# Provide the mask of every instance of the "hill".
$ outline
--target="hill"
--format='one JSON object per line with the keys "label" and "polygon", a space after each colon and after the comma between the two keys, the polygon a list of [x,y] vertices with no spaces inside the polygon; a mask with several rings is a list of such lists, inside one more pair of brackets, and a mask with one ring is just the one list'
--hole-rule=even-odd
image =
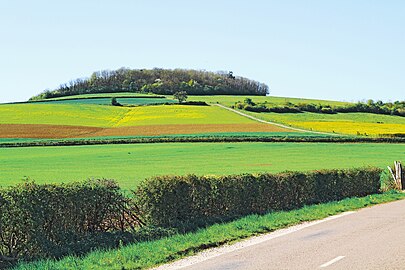
{"label": "hill", "polygon": [[256,96],[260,95],[264,96],[269,93],[269,87],[265,84],[246,78],[234,75],[232,71],[228,72],[212,72],[195,70],[179,69],[169,70],[171,69],[130,69],[123,68],[113,71],[106,70],[93,73],[89,78],[80,78],[61,85],[59,88],[52,90],[47,90],[40,94],[31,98],[30,100],[39,100],[58,97],[86,94],[102,93],[109,92],[133,92],[150,93],[170,95],[178,91],[186,91],[188,95],[252,95]]}
{"label": "hill", "polygon": [[[6,104],[0,106],[0,138],[73,138],[77,137],[122,136],[185,134],[233,132],[294,132],[294,131],[267,124],[259,123],[215,106],[163,105],[123,107],[89,104],[82,103],[82,100],[76,100],[78,103],[60,104],[59,101],[19,104]],[[118,101],[125,103],[125,98]]]}
{"label": "hill", "polygon": [[[313,104],[313,106],[329,108],[350,107],[358,103],[265,96],[196,95],[190,96],[188,100],[205,102],[211,106],[180,105],[169,95],[144,94],[127,92],[120,93],[106,93],[74,95],[16,104],[6,104],[0,105],[0,139],[40,138],[44,139],[130,136],[152,136],[198,134],[206,136],[226,134],[238,136],[262,133],[267,136],[295,133],[294,137],[300,133],[287,127],[338,134],[369,136],[403,136],[405,128],[405,117],[399,116],[370,113],[326,113],[302,111],[293,113],[257,112],[240,109],[239,111],[259,119],[284,125],[288,127],[265,124],[213,105],[218,104],[236,108],[234,104],[241,104],[247,99],[252,102],[270,107],[280,107],[293,104]],[[111,97],[116,97],[119,103],[127,106],[119,107],[111,105]]]}

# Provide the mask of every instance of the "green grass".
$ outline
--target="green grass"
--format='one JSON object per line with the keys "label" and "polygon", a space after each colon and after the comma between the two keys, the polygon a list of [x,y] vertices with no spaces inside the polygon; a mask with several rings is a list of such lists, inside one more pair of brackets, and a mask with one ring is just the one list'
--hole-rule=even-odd
{"label": "green grass", "polygon": [[[143,105],[152,104],[173,103],[177,103],[177,101],[172,99],[162,98],[146,98],[140,97],[142,98],[136,97],[138,98],[131,97],[125,98],[119,97],[121,98],[117,98],[117,102],[118,102],[123,105]],[[84,104],[107,105],[111,105],[111,98],[85,98],[81,99],[66,99],[47,101],[42,102],[40,103],[51,104]]]}
{"label": "green grass", "polygon": [[298,210],[277,212],[271,213],[264,215],[252,215],[227,223],[214,225],[204,229],[201,229],[193,233],[175,235],[155,241],[138,243],[123,247],[116,250],[102,251],[103,250],[95,251],[81,258],[70,256],[59,261],[49,260],[45,260],[28,264],[21,264],[14,269],[17,270],[30,270],[89,269],[145,269],[172,261],[195,253],[208,247],[214,247],[222,245],[225,243],[230,243],[256,235],[268,232],[307,221],[311,221],[321,219],[347,211],[351,211],[381,203],[404,199],[405,193],[385,193],[387,194],[371,195],[366,197],[346,199],[342,201],[304,207]]}
{"label": "green grass", "polygon": [[261,103],[266,102],[270,105],[282,105],[288,102],[295,103],[293,104],[300,103],[309,103],[327,105],[341,105],[350,104],[347,102],[334,101],[324,100],[319,100],[300,98],[277,97],[273,96],[241,96],[217,95],[215,96],[189,96],[188,99],[190,101],[204,101],[208,103],[220,103],[226,106],[230,106],[234,105],[237,101],[243,102],[245,98],[251,98],[254,102]]}
{"label": "green grass", "polygon": [[304,129],[355,135],[359,132],[361,134],[374,135],[398,133],[405,133],[405,117],[384,115],[367,113],[349,113],[327,114],[311,113],[307,112],[301,113],[258,113],[243,111],[243,112],[261,119],[281,123],[295,127],[305,128]]}
{"label": "green grass", "polygon": [[166,124],[224,124],[257,123],[254,121],[215,106],[196,106],[174,105],[143,106],[130,108],[124,107],[77,104],[53,104],[31,103],[29,104],[8,104],[0,106],[0,124],[43,124],[66,125],[101,127],[111,127]]}
{"label": "green grass", "polygon": [[7,186],[21,182],[25,177],[29,177],[39,183],[56,183],[83,180],[89,178],[115,178],[124,189],[133,188],[143,179],[157,175],[171,174],[175,175],[194,174],[202,175],[211,174],[219,175],[249,173],[269,172],[273,173],[288,170],[304,171],[322,169],[349,168],[372,165],[384,168],[395,160],[405,160],[405,144],[361,143],[362,144],[326,143],[161,143],[157,144],[113,145],[50,147],[0,148],[0,162],[1,166],[0,185]]}

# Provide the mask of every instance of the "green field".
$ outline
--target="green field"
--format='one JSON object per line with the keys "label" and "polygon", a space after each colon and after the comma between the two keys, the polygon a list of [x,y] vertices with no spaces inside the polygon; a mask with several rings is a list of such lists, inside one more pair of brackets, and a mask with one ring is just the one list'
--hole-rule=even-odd
{"label": "green field", "polygon": [[266,102],[270,105],[282,105],[289,102],[296,104],[299,103],[309,103],[327,105],[344,105],[349,103],[347,102],[334,101],[324,100],[320,100],[300,98],[277,97],[273,96],[234,96],[226,95],[228,96],[220,95],[213,96],[189,96],[187,100],[194,101],[204,101],[208,103],[220,103],[226,106],[231,106],[238,102],[243,102],[245,98],[252,98],[253,102],[262,103]]}
{"label": "green field", "polygon": [[[290,98],[286,97],[266,96],[242,96],[220,95],[208,95],[206,96],[188,96],[188,101],[204,101],[208,103],[220,103],[229,106],[234,105],[235,102],[242,101],[246,98],[251,98],[255,102],[264,102],[266,101],[270,104],[274,104],[278,105],[288,103],[286,102],[297,103],[311,103],[318,104],[341,105],[348,104],[348,102],[333,101],[327,100],[308,99],[302,98]],[[158,95],[149,93],[145,94],[141,93],[125,92],[118,92],[114,93],[106,93],[90,94],[76,95],[54,98],[46,99],[49,101],[56,100],[77,99],[100,98],[123,97],[137,97],[160,96]],[[173,99],[173,96],[167,94],[166,98]]]}
{"label": "green field", "polygon": [[56,100],[76,99],[101,98],[124,97],[135,97],[137,98],[142,97],[146,97],[161,96],[156,94],[148,93],[144,93],[124,92],[116,92],[114,93],[104,93],[86,94],[78,95],[64,96],[55,98],[51,98],[47,99],[45,99],[49,101]]}
{"label": "green field", "polygon": [[14,185],[26,177],[33,179],[39,183],[76,181],[88,178],[110,178],[115,179],[125,188],[132,188],[145,178],[157,175],[171,174],[175,175],[192,174],[213,174],[217,175],[228,174],[270,172],[278,172],[288,170],[296,170],[300,171],[322,169],[348,168],[371,165],[383,168],[390,164],[395,160],[405,160],[405,144],[374,144],[366,143],[362,144],[292,143],[167,143],[163,144],[107,145],[91,146],[47,147],[13,148],[0,148],[0,162],[1,166],[0,185]]}
{"label": "green field", "polygon": [[[164,98],[154,98],[134,97],[118,97],[117,102],[123,105],[145,105],[154,104],[173,103],[177,103],[177,101],[172,99]],[[111,98],[105,97],[107,98],[94,98],[72,99],[65,99],[40,102],[46,104],[83,104],[106,105],[111,105]]]}

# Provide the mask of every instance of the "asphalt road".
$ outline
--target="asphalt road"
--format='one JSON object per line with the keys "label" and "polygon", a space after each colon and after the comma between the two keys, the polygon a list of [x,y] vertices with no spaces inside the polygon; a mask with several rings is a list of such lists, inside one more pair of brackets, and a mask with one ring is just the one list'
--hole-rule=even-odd
{"label": "asphalt road", "polygon": [[181,269],[194,270],[236,270],[241,269],[245,270],[294,269],[393,269],[405,269],[405,200],[375,206],[370,208],[366,208],[352,214],[317,224],[258,244],[230,252]]}

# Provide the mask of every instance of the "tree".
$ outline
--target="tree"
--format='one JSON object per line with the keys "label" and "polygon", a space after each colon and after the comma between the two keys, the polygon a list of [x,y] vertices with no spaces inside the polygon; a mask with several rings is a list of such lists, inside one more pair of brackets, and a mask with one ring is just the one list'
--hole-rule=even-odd
{"label": "tree", "polygon": [[187,99],[188,97],[186,92],[184,91],[179,91],[175,93],[174,94],[174,99],[176,99],[180,102],[178,103],[181,103]]}
{"label": "tree", "polygon": [[114,106],[122,106],[117,100],[114,96],[111,100],[111,105]]}
{"label": "tree", "polygon": [[244,103],[249,105],[254,106],[256,105],[252,100],[251,98],[245,98]]}

